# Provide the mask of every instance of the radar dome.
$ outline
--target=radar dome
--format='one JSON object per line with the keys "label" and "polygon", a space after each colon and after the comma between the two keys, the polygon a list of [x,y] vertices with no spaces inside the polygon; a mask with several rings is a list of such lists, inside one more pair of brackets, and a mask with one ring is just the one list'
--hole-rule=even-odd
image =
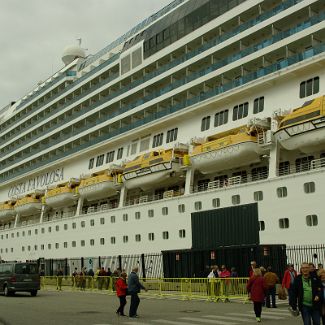
{"label": "radar dome", "polygon": [[62,61],[63,61],[65,65],[67,65],[74,61],[77,58],[85,58],[86,56],[85,52],[83,49],[76,45],[70,45],[72,46],[67,46],[64,50],[62,56]]}

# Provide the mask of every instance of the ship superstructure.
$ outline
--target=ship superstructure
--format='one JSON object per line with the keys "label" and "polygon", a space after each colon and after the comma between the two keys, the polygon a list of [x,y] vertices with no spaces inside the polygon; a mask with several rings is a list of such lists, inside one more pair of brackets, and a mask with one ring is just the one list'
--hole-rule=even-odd
{"label": "ship superstructure", "polygon": [[[110,255],[156,252],[175,249],[206,248],[204,238],[215,238],[220,230],[227,234],[228,241],[217,245],[248,244],[317,244],[323,242],[325,218],[321,202],[325,181],[325,141],[323,129],[325,125],[325,3],[320,0],[239,0],[225,1],[203,0],[176,0],[95,55],[86,58],[81,49],[68,48],[64,56],[66,66],[16,103],[0,111],[0,256],[5,260]],[[219,214],[244,215],[249,210],[250,216],[228,224]]]}

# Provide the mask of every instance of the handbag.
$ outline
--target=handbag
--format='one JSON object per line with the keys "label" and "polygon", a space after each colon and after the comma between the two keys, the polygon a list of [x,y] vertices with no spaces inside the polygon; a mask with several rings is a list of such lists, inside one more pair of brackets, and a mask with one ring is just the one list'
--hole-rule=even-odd
{"label": "handbag", "polygon": [[287,299],[287,295],[285,289],[282,287],[280,287],[278,291],[278,299],[282,300],[286,300]]}

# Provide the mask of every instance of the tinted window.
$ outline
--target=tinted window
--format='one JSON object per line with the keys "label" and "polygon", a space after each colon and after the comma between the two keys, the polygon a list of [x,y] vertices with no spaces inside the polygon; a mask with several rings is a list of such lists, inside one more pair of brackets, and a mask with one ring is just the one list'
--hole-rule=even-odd
{"label": "tinted window", "polygon": [[29,264],[23,263],[21,264],[16,264],[15,267],[15,273],[18,274],[38,274],[38,268],[37,264]]}

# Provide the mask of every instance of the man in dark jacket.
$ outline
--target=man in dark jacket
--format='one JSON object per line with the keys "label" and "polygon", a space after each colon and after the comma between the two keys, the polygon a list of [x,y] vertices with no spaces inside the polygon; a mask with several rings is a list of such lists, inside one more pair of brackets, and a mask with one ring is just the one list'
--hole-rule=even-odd
{"label": "man in dark jacket", "polygon": [[310,275],[310,267],[308,263],[302,263],[301,268],[301,274],[295,279],[294,284],[294,302],[292,307],[295,311],[297,308],[297,301],[298,303],[298,307],[301,313],[304,325],[310,325],[312,320],[314,325],[320,325],[320,314],[322,299],[322,284],[317,276]]}
{"label": "man in dark jacket", "polygon": [[138,317],[137,312],[138,307],[140,302],[140,297],[139,299],[138,294],[142,288],[146,291],[148,290],[140,283],[137,273],[138,271],[138,267],[134,267],[129,275],[128,280],[128,292],[131,296],[131,302],[129,312],[129,317],[133,318]]}

